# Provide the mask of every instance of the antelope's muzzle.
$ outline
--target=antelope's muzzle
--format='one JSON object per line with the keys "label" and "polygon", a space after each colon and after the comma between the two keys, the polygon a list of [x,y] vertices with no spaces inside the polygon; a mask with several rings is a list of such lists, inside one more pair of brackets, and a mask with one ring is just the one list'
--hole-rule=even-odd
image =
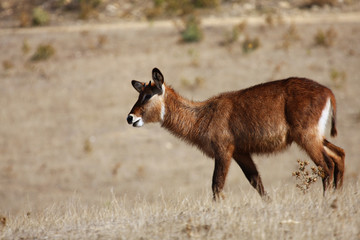
{"label": "antelope's muzzle", "polygon": [[128,115],[127,118],[127,120],[128,124],[132,124],[133,122],[133,116],[132,115]]}
{"label": "antelope's muzzle", "polygon": [[137,117],[137,116],[133,114],[129,114],[127,118],[127,120],[128,124],[132,124],[133,127],[140,127],[144,125],[143,119],[141,117]]}

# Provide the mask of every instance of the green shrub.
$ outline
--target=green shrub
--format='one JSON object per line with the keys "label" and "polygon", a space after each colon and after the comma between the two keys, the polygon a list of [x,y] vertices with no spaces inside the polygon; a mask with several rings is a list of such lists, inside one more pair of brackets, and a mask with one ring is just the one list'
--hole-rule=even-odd
{"label": "green shrub", "polygon": [[153,0],[153,7],[145,9],[145,14],[147,18],[151,19],[163,16],[185,16],[194,13],[196,9],[203,8],[216,8],[221,4],[221,0]]}
{"label": "green shrub", "polygon": [[318,6],[321,7],[327,5],[332,6],[336,4],[336,0],[305,0],[307,1],[303,1],[303,2],[300,6],[300,8],[310,8],[314,6]]}
{"label": "green shrub", "polygon": [[213,8],[217,7],[221,4],[221,0],[193,0],[192,2],[194,6],[194,7],[201,8]]}
{"label": "green shrub", "polygon": [[255,50],[260,47],[260,42],[258,38],[256,37],[257,38],[252,38],[246,37],[246,38],[242,44],[242,48],[244,53],[249,53]]}
{"label": "green shrub", "polygon": [[201,41],[203,37],[203,33],[200,25],[200,21],[193,15],[189,15],[185,20],[185,28],[181,33],[183,43],[184,42],[197,42]]}
{"label": "green shrub", "polygon": [[53,56],[55,54],[55,50],[53,46],[49,44],[42,44],[38,46],[36,51],[33,56],[32,56],[30,60],[33,61],[41,61],[46,60]]}
{"label": "green shrub", "polygon": [[41,7],[37,7],[33,9],[32,16],[32,23],[34,26],[38,26],[47,25],[49,23],[50,19],[48,12],[47,12]]}

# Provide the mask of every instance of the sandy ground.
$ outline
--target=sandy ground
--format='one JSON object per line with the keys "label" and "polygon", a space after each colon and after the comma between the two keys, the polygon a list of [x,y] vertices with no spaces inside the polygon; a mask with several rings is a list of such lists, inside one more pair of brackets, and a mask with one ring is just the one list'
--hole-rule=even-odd
{"label": "sandy ground", "polygon": [[[359,179],[360,107],[360,13],[337,14],[322,17],[312,14],[289,17],[271,26],[265,23],[264,17],[255,17],[247,22],[247,27],[237,42],[229,47],[219,46],[226,34],[239,19],[204,19],[204,39],[201,43],[189,44],[180,43],[178,30],[170,21],[166,22],[115,24],[39,28],[22,30],[0,29],[0,62],[4,64],[0,71],[0,214],[9,216],[34,211],[68,200],[74,196],[86,204],[102,204],[114,194],[120,197],[144,199],[150,202],[161,193],[165,195],[178,194],[196,196],[200,193],[210,191],[213,162],[198,151],[177,139],[155,124],[136,129],[129,126],[125,119],[138,95],[129,83],[133,79],[148,81],[153,67],[161,69],[167,82],[183,95],[194,100],[202,100],[220,92],[244,88],[262,82],[294,76],[311,78],[329,87],[334,91],[338,104],[338,138],[330,140],[346,150],[346,171],[345,184],[350,184]],[[288,151],[272,156],[256,156],[255,160],[262,175],[265,187],[272,196],[277,193],[273,190],[285,185],[296,186],[291,173],[296,170],[296,160],[308,158],[293,145]],[[225,192],[234,193],[251,189],[239,168],[233,163],[228,177]],[[33,63],[29,59],[39,44],[51,44],[56,50],[55,56],[46,61]],[[331,28],[336,34],[334,44],[328,48],[314,45],[314,36],[320,30],[326,31]],[[246,36],[259,37],[261,47],[248,55],[242,52],[241,43]],[[284,37],[292,22],[300,39],[291,41],[288,49],[283,48]],[[30,52],[22,51],[25,42],[30,48]],[[316,188],[321,192],[321,186],[317,183]]]}

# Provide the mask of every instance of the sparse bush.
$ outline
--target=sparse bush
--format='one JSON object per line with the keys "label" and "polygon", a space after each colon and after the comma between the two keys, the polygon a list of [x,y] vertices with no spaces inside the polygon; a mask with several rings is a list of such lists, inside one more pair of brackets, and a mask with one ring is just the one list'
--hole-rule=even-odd
{"label": "sparse bush", "polygon": [[291,24],[285,33],[284,32],[283,39],[281,47],[285,49],[288,49],[292,43],[300,40],[300,36],[297,30],[296,25],[292,24]]}
{"label": "sparse bush", "polygon": [[197,77],[192,80],[185,78],[181,78],[181,83],[182,87],[190,89],[195,89],[200,87],[204,85],[205,81],[206,80],[202,77]]}
{"label": "sparse bush", "polygon": [[256,37],[257,38],[252,38],[246,37],[246,39],[244,40],[242,44],[242,48],[244,53],[249,53],[256,50],[256,49],[260,47],[260,42],[258,38]]}
{"label": "sparse bush", "polygon": [[203,33],[201,27],[200,20],[194,15],[190,15],[184,20],[185,28],[181,33],[182,41],[185,42],[198,42],[202,40],[203,38]]}
{"label": "sparse bush", "polygon": [[223,46],[227,46],[231,45],[237,41],[238,41],[239,35],[239,31],[234,27],[231,31],[227,31],[225,34],[224,40],[220,42],[220,45]]}
{"label": "sparse bush", "polygon": [[246,21],[242,21],[241,23],[233,27],[231,31],[226,32],[225,35],[224,40],[220,42],[220,45],[223,46],[227,46],[231,45],[236,42],[237,42],[241,33],[243,33],[246,27]]}
{"label": "sparse bush", "polygon": [[326,5],[332,6],[336,4],[336,0],[305,0],[300,6],[300,8],[310,8],[314,6],[317,6],[322,7]]}
{"label": "sparse bush", "polygon": [[27,27],[31,25],[31,19],[30,15],[27,11],[23,11],[20,13],[19,20],[19,26],[22,27]]}
{"label": "sparse bush", "polygon": [[314,37],[315,46],[318,46],[329,47],[333,45],[337,35],[336,31],[332,28],[330,28],[325,32],[321,31],[323,30],[318,30]]}
{"label": "sparse bush", "polygon": [[346,72],[344,71],[338,71],[337,69],[333,68],[330,71],[330,78],[335,88],[340,88],[344,87],[344,86],[346,82]]}
{"label": "sparse bush", "polygon": [[54,8],[59,8],[68,11],[72,11],[77,13],[80,15],[78,15],[80,19],[87,19],[94,15],[96,16],[101,5],[103,1],[101,0],[53,0],[51,6]]}
{"label": "sparse bush", "polygon": [[29,43],[28,45],[28,41],[26,40],[23,41],[22,50],[23,54],[25,54],[29,53],[30,49],[31,49]]}
{"label": "sparse bush", "polygon": [[91,15],[95,14],[96,16],[97,11],[100,6],[102,2],[102,0],[59,0],[56,5],[60,8],[64,8],[65,10],[78,12],[79,14],[79,18],[82,19],[88,19]]}
{"label": "sparse bush", "polygon": [[200,8],[213,8],[217,7],[221,4],[221,0],[193,0],[192,2],[195,7]]}
{"label": "sparse bush", "polygon": [[80,10],[79,17],[82,19],[87,19],[91,16],[89,15],[96,13],[96,9],[100,6],[101,2],[101,0],[78,0],[80,4]]}
{"label": "sparse bush", "polygon": [[193,13],[195,8],[193,4],[192,4],[190,0],[166,0],[165,5],[164,3],[165,9],[166,16],[167,15],[184,16]]}
{"label": "sparse bush", "polygon": [[248,21],[244,20],[243,21],[239,23],[236,27],[239,33],[243,33],[245,30],[247,26],[247,22]]}
{"label": "sparse bush", "polygon": [[0,225],[1,227],[5,227],[7,222],[7,221],[6,217],[2,216],[0,216]]}
{"label": "sparse bush", "polygon": [[184,16],[190,14],[194,12],[194,6],[190,0],[153,0],[153,7],[146,9],[145,10],[145,14],[148,19],[152,19],[157,18],[163,16]]}
{"label": "sparse bush", "polygon": [[37,7],[33,9],[32,16],[32,24],[35,26],[40,26],[48,24],[50,19],[48,12],[47,12],[41,7]]}
{"label": "sparse bush", "polygon": [[188,51],[188,55],[191,57],[191,61],[190,65],[194,67],[198,67],[199,65],[199,55],[198,51],[197,51],[193,49],[189,49]]}
{"label": "sparse bush", "polygon": [[122,162],[119,162],[115,164],[112,170],[112,175],[115,176],[118,174],[118,170],[119,170],[122,164],[120,163]]}
{"label": "sparse bush", "polygon": [[97,47],[100,48],[105,47],[103,46],[107,43],[108,39],[106,35],[100,34],[102,35],[98,35],[97,40]]}
{"label": "sparse bush", "polygon": [[96,137],[94,136],[92,136],[86,139],[85,140],[83,146],[83,148],[84,152],[89,154],[90,153],[93,151],[93,144],[95,143],[96,139]]}
{"label": "sparse bush", "polygon": [[14,66],[14,64],[10,61],[8,60],[4,60],[2,63],[4,70],[9,70],[13,68]]}
{"label": "sparse bush", "polygon": [[216,8],[221,4],[221,0],[153,0],[153,7],[149,8],[145,10],[145,15],[150,19],[156,18],[164,15],[167,16],[185,16],[194,13],[195,9],[204,8]]}
{"label": "sparse bush", "polygon": [[314,167],[316,166],[311,167],[311,173],[307,168],[310,162],[306,161],[297,160],[299,166],[298,167],[298,171],[293,172],[291,176],[295,176],[299,183],[296,184],[296,186],[301,192],[305,194],[309,190],[311,185],[316,182],[319,177],[322,178],[324,177],[324,173],[321,167]]}
{"label": "sparse bush", "polygon": [[164,8],[160,6],[161,7],[157,6],[156,6],[151,8],[145,9],[145,14],[146,18],[152,20],[150,19],[155,19],[161,16],[164,12]]}
{"label": "sparse bush", "polygon": [[36,51],[32,57],[31,56],[31,61],[41,61],[46,60],[53,56],[55,54],[55,50],[53,46],[49,44],[42,44],[38,46]]}
{"label": "sparse bush", "polygon": [[274,22],[273,15],[269,13],[270,14],[266,14],[265,19],[266,24],[270,27],[273,27],[274,26]]}

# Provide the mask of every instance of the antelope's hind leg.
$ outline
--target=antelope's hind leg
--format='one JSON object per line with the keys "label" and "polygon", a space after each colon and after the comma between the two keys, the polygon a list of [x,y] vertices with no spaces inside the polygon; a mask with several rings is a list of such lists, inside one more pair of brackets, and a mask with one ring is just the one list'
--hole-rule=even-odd
{"label": "antelope's hind leg", "polygon": [[330,188],[333,183],[335,166],[334,162],[327,153],[322,143],[317,136],[306,136],[306,138],[302,139],[301,138],[301,142],[297,141],[296,142],[299,146],[305,150],[308,155],[317,166],[322,168],[324,175],[322,179],[323,183],[323,187],[324,193]]}
{"label": "antelope's hind leg", "polygon": [[329,140],[324,139],[323,142],[324,148],[328,155],[333,161],[335,165],[334,172],[334,188],[337,189],[342,187],[345,168],[345,153],[343,149],[335,145],[328,141]]}
{"label": "antelope's hind leg", "polygon": [[233,157],[244,173],[249,182],[258,192],[262,198],[266,200],[270,200],[267,194],[264,189],[262,181],[260,175],[254,162],[250,155],[251,154],[243,154],[235,153]]}

